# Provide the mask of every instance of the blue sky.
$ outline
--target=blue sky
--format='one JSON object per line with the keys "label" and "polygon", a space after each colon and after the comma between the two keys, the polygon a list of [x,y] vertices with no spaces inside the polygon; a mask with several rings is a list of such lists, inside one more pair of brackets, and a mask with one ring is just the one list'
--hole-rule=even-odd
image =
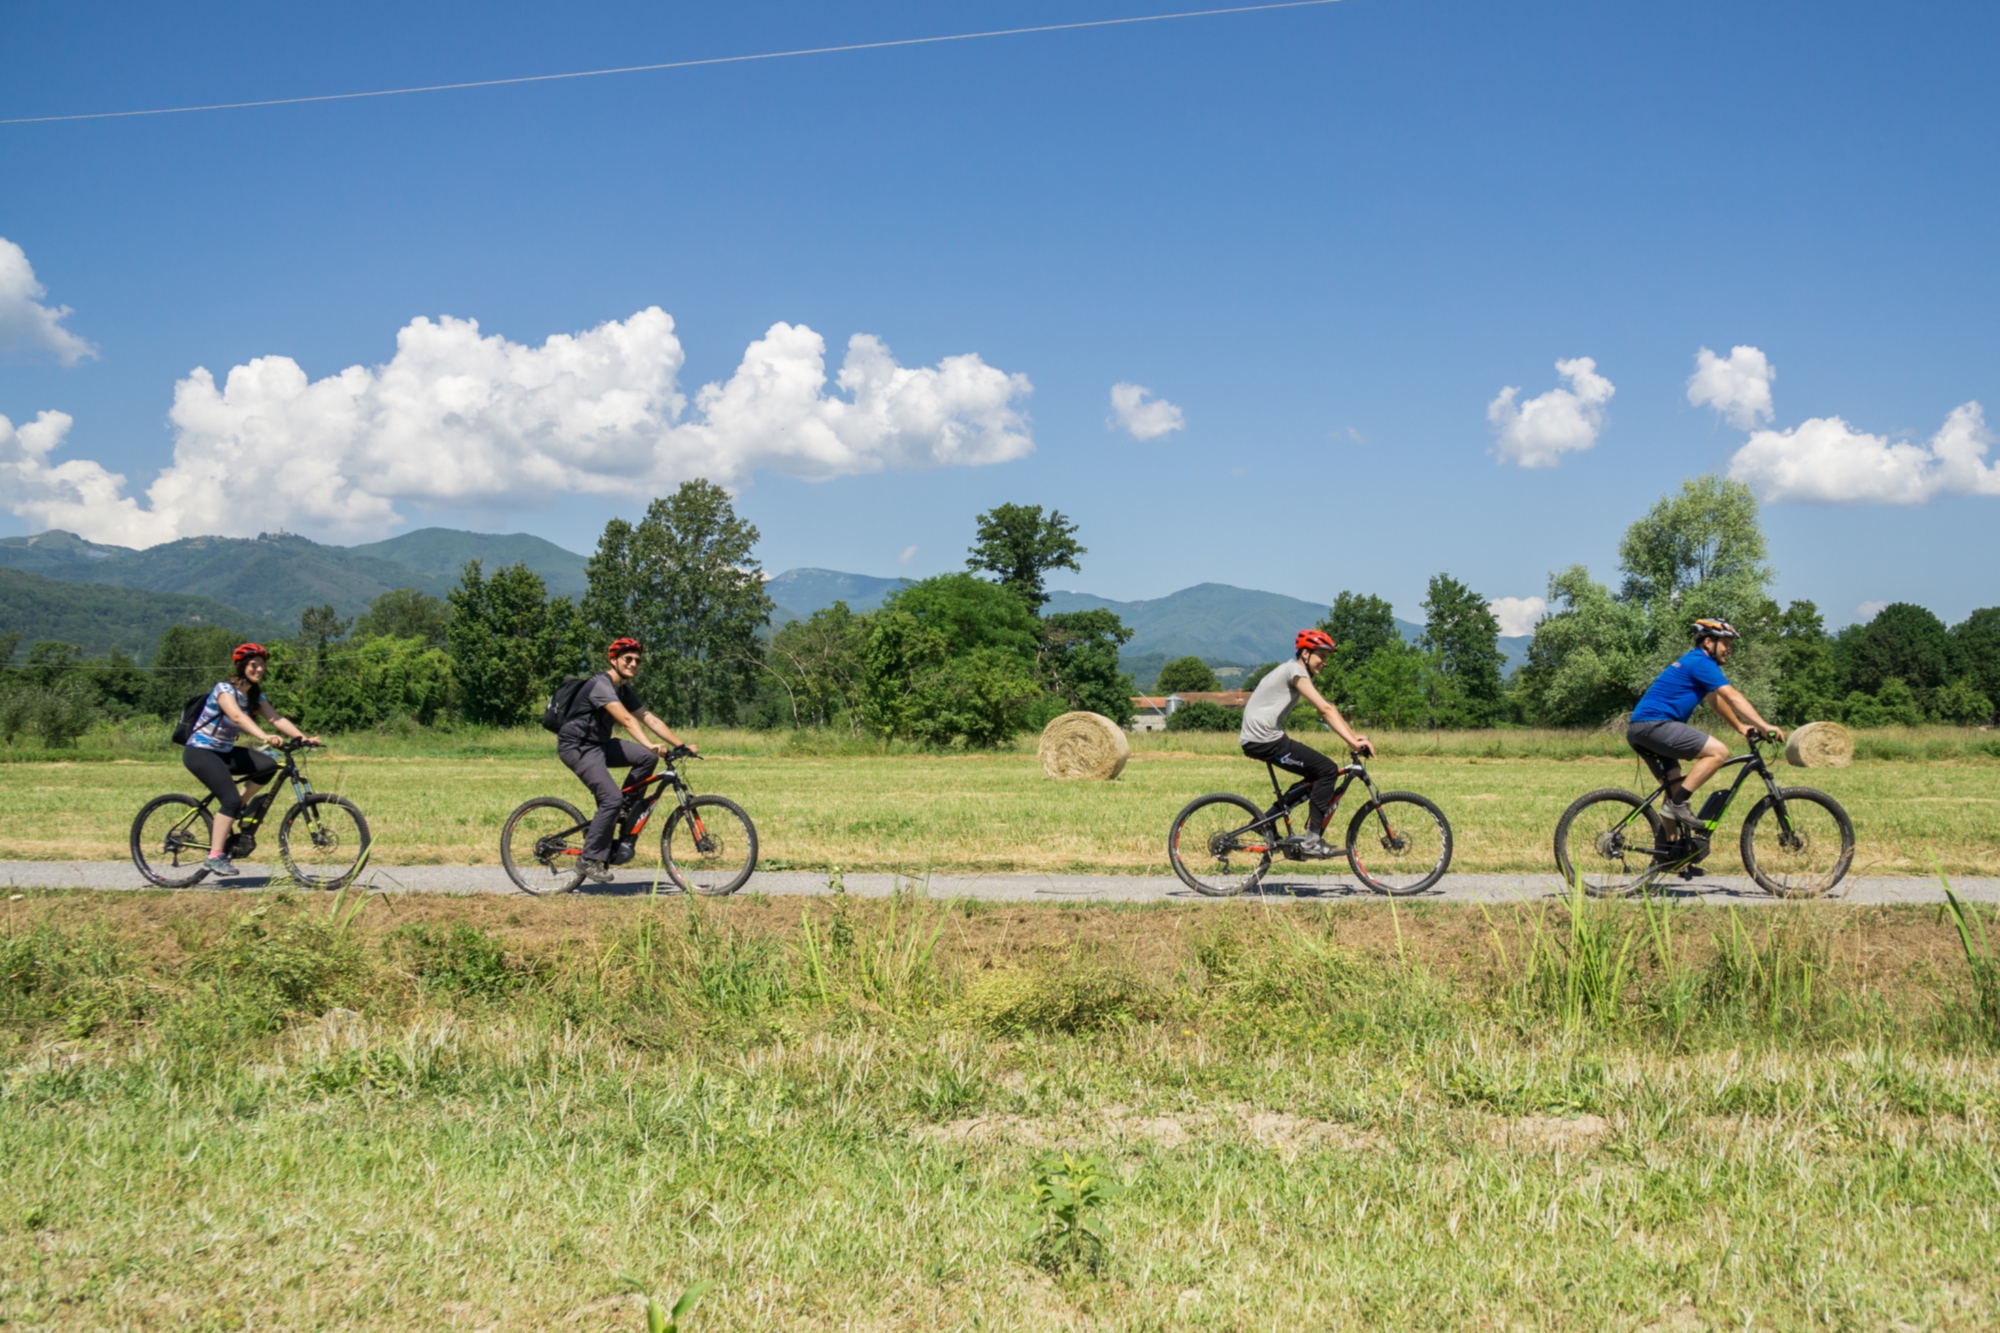
{"label": "blue sky", "polygon": [[[1447,570],[1494,598],[1540,595],[1551,571],[1581,561],[1610,581],[1622,528],[1686,476],[1734,468],[1763,493],[1781,598],[1813,597],[1837,625],[1871,602],[1918,600],[1951,620],[2000,600],[2000,476],[1970,403],[2000,405],[1996,9],[1962,5],[1342,2],[1319,7],[472,91],[151,118],[0,126],[0,228],[43,290],[0,289],[0,531],[68,525],[127,542],[277,526],[349,542],[426,524],[535,532],[580,551],[679,475],[726,475],[773,571],[801,565],[916,576],[959,566],[976,512],[1004,500],[1057,506],[1079,522],[1090,555],[1062,584],[1129,600],[1212,579],[1324,601],[1343,588],[1380,593],[1415,619],[1427,576]],[[1177,5],[1079,0],[801,5],[16,5],[0,10],[0,119],[372,89],[1163,12]],[[1107,426],[1116,383],[1139,384],[1180,409],[1182,426],[1145,440]],[[854,334],[881,340],[854,388],[810,383],[810,336],[760,342],[778,322],[818,333],[835,377]],[[514,383],[440,446],[421,427],[486,380]],[[1701,347],[1727,360],[1723,394],[1689,401]],[[1506,434],[1505,388],[1540,406]],[[1610,397],[1554,367],[1586,357]],[[734,397],[704,405],[700,386],[729,380]],[[398,331],[432,322],[400,357]]]}

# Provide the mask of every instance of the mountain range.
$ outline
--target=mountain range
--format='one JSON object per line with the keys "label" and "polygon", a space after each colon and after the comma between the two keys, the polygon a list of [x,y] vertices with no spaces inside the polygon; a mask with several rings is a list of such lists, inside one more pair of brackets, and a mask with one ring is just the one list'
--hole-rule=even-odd
{"label": "mountain range", "polygon": [[[96,654],[114,645],[134,654],[148,651],[168,623],[225,623],[253,637],[281,637],[294,631],[303,609],[330,603],[341,616],[355,616],[384,591],[411,587],[442,597],[457,583],[465,563],[477,558],[488,572],[519,562],[539,573],[553,596],[579,596],[586,587],[587,558],[529,534],[486,534],[430,527],[354,548],[325,545],[288,533],[266,533],[254,538],[194,537],[141,550],[91,542],[61,530],[0,539],[0,633],[20,633],[24,642],[58,638]],[[1202,658],[1224,674],[1287,656],[1294,632],[1325,615],[1326,605],[1273,593],[1206,582],[1156,599],[1118,601],[1076,591],[1052,591],[1046,611],[1112,610],[1135,634],[1120,656],[1141,683],[1150,682],[1166,659],[1190,655]],[[765,587],[775,603],[774,625],[809,615],[841,599],[855,611],[873,610],[908,579],[799,567],[770,577]],[[1500,639],[1510,669],[1525,660],[1527,636]],[[1400,633],[1415,640],[1421,627],[1398,619]]]}

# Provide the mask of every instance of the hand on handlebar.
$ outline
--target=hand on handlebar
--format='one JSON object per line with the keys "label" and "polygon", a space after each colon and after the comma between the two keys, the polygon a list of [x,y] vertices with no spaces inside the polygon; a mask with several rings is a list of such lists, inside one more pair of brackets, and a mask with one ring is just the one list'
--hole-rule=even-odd
{"label": "hand on handlebar", "polygon": [[1364,757],[1375,757],[1376,751],[1369,738],[1364,735],[1357,735],[1351,748],[1354,754]]}

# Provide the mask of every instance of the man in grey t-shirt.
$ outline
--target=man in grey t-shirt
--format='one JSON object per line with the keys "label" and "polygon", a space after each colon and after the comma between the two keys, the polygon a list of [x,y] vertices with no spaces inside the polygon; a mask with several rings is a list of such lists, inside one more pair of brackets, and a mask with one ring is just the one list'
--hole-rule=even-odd
{"label": "man in grey t-shirt", "polygon": [[[579,707],[558,731],[558,758],[588,786],[598,803],[582,848],[581,869],[587,877],[600,882],[610,879],[609,865],[631,860],[634,850],[632,834],[622,832],[613,845],[626,788],[638,785],[651,776],[659,757],[682,744],[668,726],[641,703],[631,686],[639,668],[643,646],[634,638],[619,638],[608,648],[609,669],[591,678],[582,689],[581,698],[589,707]],[[613,722],[622,727],[638,744],[613,737]],[[609,771],[613,766],[630,770],[623,785]],[[647,729],[666,740],[662,745],[647,734]]]}
{"label": "man in grey t-shirt", "polygon": [[1295,658],[1272,669],[1258,684],[1246,706],[1238,741],[1247,757],[1286,769],[1312,781],[1306,834],[1297,843],[1297,852],[1308,857],[1333,857],[1338,851],[1324,841],[1323,834],[1339,781],[1341,765],[1285,734],[1282,721],[1299,699],[1304,698],[1350,749],[1370,757],[1375,752],[1367,737],[1353,732],[1337,709],[1320,694],[1313,681],[1336,645],[1330,635],[1318,629],[1305,629],[1295,637]]}

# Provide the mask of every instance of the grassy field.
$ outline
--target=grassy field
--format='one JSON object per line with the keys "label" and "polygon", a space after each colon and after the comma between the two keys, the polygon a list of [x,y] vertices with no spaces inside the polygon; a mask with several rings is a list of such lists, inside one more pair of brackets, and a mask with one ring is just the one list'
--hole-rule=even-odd
{"label": "grassy field", "polygon": [[[1119,782],[1057,784],[1045,778],[1028,746],[971,754],[897,753],[811,734],[723,732],[696,738],[713,757],[688,769],[696,788],[730,795],[749,809],[759,829],[766,869],[926,872],[997,871],[1165,873],[1165,829],[1187,799],[1215,789],[1262,797],[1263,769],[1242,759],[1231,736],[1172,735],[1137,736],[1131,761]],[[538,730],[408,738],[350,737],[311,761],[316,783],[351,796],[367,812],[383,864],[493,864],[501,821],[518,802],[537,794],[586,795]],[[1454,827],[1454,869],[1479,872],[1548,871],[1553,824],[1573,797],[1600,785],[1648,789],[1630,752],[1614,737],[1585,733],[1491,732],[1386,736],[1371,769],[1380,787],[1416,790],[1439,802]],[[1844,771],[1779,769],[1784,781],[1828,789],[1847,807],[1857,827],[1857,874],[1993,874],[2000,863],[2000,748],[1990,733],[1936,729],[1864,734],[1861,760]],[[117,859],[125,856],[129,820],[146,798],[193,784],[174,756],[154,748],[72,760],[0,763],[0,859]],[[1740,797],[1709,864],[1724,873],[1738,870],[1733,838],[1752,800]]]}
{"label": "grassy field", "polygon": [[[375,899],[356,915],[324,898],[30,894],[5,904],[0,1010],[0,1325],[10,1328],[644,1328],[643,1298],[713,1282],[688,1327],[706,1329],[1980,1329],[1998,1320],[2000,969],[1974,970],[1937,912],[1782,907],[1741,915],[1714,909],[1378,910],[1242,904],[1129,909],[820,900],[811,904]],[[1102,1246],[1032,1198],[1064,1150],[1117,1186],[1085,1213]]]}

